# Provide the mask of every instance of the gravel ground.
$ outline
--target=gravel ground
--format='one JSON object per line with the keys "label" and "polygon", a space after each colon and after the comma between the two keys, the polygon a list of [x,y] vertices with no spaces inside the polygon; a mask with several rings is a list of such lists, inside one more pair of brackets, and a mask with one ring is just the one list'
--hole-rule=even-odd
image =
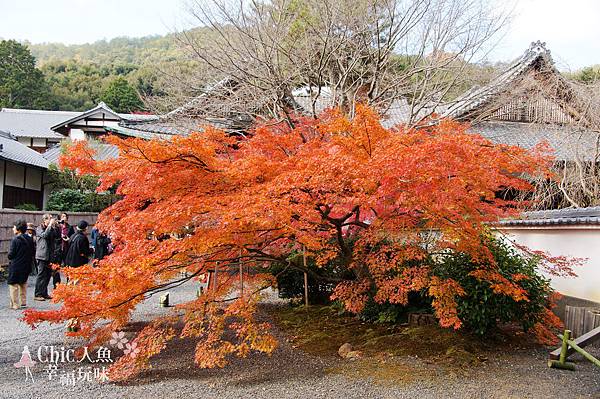
{"label": "gravel ground", "polygon": [[[154,368],[130,383],[121,385],[92,382],[78,382],[74,386],[63,386],[57,377],[50,381],[41,364],[36,364],[32,370],[34,382],[25,379],[25,371],[12,366],[19,359],[24,345],[28,345],[35,360],[35,353],[40,345],[74,345],[63,337],[64,326],[42,326],[32,331],[19,320],[21,312],[8,310],[5,305],[0,312],[0,398],[149,398],[296,398],[300,397],[323,398],[512,398],[546,398],[551,397],[600,398],[600,370],[578,357],[572,357],[578,368],[576,372],[553,370],[546,367],[547,350],[513,353],[489,360],[479,367],[458,374],[426,364],[415,358],[389,359],[384,367],[366,359],[353,363],[333,358],[315,358],[294,349],[280,336],[280,346],[271,357],[257,354],[245,359],[236,359],[223,370],[201,370],[193,366],[192,351],[195,343],[185,340],[174,341],[154,362]],[[396,382],[381,380],[364,373],[365,368],[391,367],[409,377]],[[141,321],[166,310],[157,306],[158,298],[152,298],[141,305],[134,320]],[[191,283],[171,291],[171,302],[176,303],[194,296],[195,288]],[[30,304],[38,308],[51,308],[57,306],[46,302],[33,302],[30,286]],[[0,297],[7,298],[7,283],[0,283]],[[595,355],[600,356],[600,350],[592,349]]]}

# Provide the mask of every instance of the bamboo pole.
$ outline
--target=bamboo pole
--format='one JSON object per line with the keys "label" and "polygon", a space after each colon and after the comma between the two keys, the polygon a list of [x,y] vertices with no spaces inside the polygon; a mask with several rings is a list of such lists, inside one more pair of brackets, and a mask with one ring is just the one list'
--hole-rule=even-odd
{"label": "bamboo pole", "polygon": [[[308,292],[308,276],[306,270],[304,273],[304,289],[305,307],[309,307]],[[305,247],[303,244],[303,265],[305,270],[307,267],[307,263]]]}
{"label": "bamboo pole", "polygon": [[567,358],[568,344],[568,342],[570,338],[571,331],[569,330],[565,330],[563,335],[562,342],[561,351],[559,359],[560,363],[565,363]]}
{"label": "bamboo pole", "polygon": [[568,344],[590,362],[598,367],[600,367],[600,360],[598,359],[597,359],[580,347],[573,341],[572,340],[568,340]]}
{"label": "bamboo pole", "polygon": [[571,334],[571,330],[565,330],[563,335],[558,335],[562,340],[561,352],[558,361],[554,360],[549,360],[547,365],[551,368],[555,368],[569,370],[574,371],[575,367],[574,363],[568,362],[566,361],[568,352],[569,339]]}

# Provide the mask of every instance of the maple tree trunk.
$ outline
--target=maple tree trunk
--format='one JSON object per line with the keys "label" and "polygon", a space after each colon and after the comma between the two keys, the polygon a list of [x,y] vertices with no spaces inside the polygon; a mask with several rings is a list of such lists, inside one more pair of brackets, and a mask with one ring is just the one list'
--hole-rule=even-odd
{"label": "maple tree trunk", "polygon": [[[306,272],[304,272],[304,290],[305,306],[307,307],[309,306],[308,291],[308,276]],[[303,265],[305,269],[307,268],[306,249],[304,245],[303,247]]]}

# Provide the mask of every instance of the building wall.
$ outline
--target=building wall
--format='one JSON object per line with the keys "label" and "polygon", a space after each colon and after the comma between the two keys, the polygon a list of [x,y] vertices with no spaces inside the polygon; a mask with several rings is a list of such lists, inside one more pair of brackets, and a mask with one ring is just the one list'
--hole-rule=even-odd
{"label": "building wall", "polygon": [[6,161],[2,160],[0,162],[0,208],[2,208],[4,203],[3,192],[4,194],[4,183],[5,169]]}
{"label": "building wall", "polygon": [[62,141],[62,139],[58,138],[54,138],[50,139],[44,138],[19,137],[17,136],[17,141],[22,144],[40,153],[44,152],[49,148],[53,146]]}
{"label": "building wall", "polygon": [[569,296],[595,302],[600,302],[600,229],[591,227],[587,228],[539,228],[525,229],[507,228],[502,231],[508,234],[511,239],[534,250],[542,250],[547,251],[554,256],[562,255],[583,258],[587,258],[584,265],[573,270],[579,276],[572,278],[550,276],[554,288],[561,293]]}
{"label": "building wall", "polygon": [[5,173],[5,185],[14,187],[23,188],[25,183],[25,165],[16,164],[11,162],[6,162],[5,165],[6,170]]}
{"label": "building wall", "polygon": [[84,131],[80,129],[70,129],[69,133],[69,137],[72,141],[85,140],[86,138]]}
{"label": "building wall", "polygon": [[8,161],[1,161],[0,178],[1,183],[0,208],[10,208],[25,203],[33,203],[41,210],[44,205],[43,169],[18,164]]}

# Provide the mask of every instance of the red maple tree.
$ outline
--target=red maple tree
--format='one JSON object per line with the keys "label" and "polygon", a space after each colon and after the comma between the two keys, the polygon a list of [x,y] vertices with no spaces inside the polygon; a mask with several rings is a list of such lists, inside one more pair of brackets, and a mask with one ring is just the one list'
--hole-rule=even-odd
{"label": "red maple tree", "polygon": [[[91,162],[92,152],[83,141],[72,146],[60,165],[100,177],[100,191],[116,185],[121,199],[100,214],[97,226],[110,234],[117,250],[97,264],[64,271],[76,284],[59,285],[54,296],[63,306],[58,310],[47,311],[27,310],[26,320],[32,324],[77,318],[82,328],[77,333],[100,345],[130,320],[134,308],[149,294],[159,292],[197,277],[218,266],[221,271],[244,264],[245,295],[235,295],[239,275],[232,272],[220,273],[218,285],[192,301],[178,305],[175,314],[154,319],[135,339],[140,352],[136,357],[124,356],[111,369],[112,379],[126,378],[147,367],[149,358],[160,351],[175,336],[197,337],[195,360],[200,367],[224,366],[229,355],[246,356],[251,350],[271,353],[277,345],[266,324],[254,319],[261,289],[274,283],[264,267],[276,261],[313,274],[288,256],[302,247],[318,266],[334,260],[347,271],[348,278],[326,280],[337,285],[333,296],[354,312],[360,312],[372,291],[377,302],[406,303],[409,291],[427,290],[442,326],[460,328],[455,299],[465,292],[455,280],[436,278],[426,266],[418,266],[419,258],[446,251],[460,251],[482,261],[476,277],[494,283],[494,290],[517,300],[528,300],[522,288],[496,273],[492,256],[480,238],[495,220],[517,213],[519,204],[498,197],[499,191],[531,189],[525,176],[547,173],[549,158],[543,147],[536,151],[496,144],[466,131],[469,126],[449,121],[418,129],[383,128],[376,112],[360,105],[353,120],[335,111],[325,112],[319,119],[297,118],[294,128],[280,122],[257,126],[248,137],[238,138],[213,128],[168,140],[122,139],[110,136],[106,141],[119,147],[119,159]],[[227,327],[235,331],[236,339],[224,339]],[[568,264],[562,264],[557,273],[569,273]],[[183,317],[184,329],[176,328]]]}

